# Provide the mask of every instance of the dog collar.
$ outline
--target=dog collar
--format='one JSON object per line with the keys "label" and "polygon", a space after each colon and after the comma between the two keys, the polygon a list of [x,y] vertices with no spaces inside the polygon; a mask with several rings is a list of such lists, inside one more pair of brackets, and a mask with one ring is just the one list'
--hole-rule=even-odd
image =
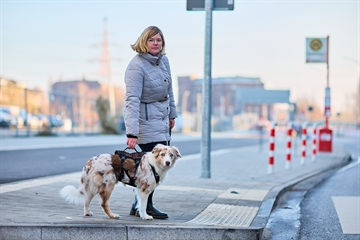
{"label": "dog collar", "polygon": [[154,167],[155,166],[153,166],[150,164],[151,167],[154,175],[154,177],[156,181],[156,183],[159,183],[160,179],[160,177],[156,171]]}

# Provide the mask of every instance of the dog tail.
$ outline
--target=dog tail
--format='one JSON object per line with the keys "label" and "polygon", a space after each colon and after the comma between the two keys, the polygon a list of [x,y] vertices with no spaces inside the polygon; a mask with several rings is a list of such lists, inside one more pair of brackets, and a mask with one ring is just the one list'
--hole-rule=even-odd
{"label": "dog tail", "polygon": [[60,192],[60,196],[65,199],[66,202],[73,204],[78,204],[76,205],[84,204],[86,199],[84,192],[80,191],[73,186],[69,185],[70,186],[65,186]]}

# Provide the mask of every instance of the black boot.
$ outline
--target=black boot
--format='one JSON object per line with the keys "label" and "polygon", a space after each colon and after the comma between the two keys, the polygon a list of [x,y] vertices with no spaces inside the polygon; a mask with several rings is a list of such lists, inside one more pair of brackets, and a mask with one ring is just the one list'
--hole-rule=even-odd
{"label": "black boot", "polygon": [[133,203],[130,211],[130,215],[136,215],[137,212],[136,207],[137,203],[137,199],[135,196],[135,200],[134,203]]}
{"label": "black boot", "polygon": [[[164,219],[168,218],[168,215],[166,213],[162,212],[155,207],[152,202],[153,192],[149,195],[148,199],[147,208],[146,207],[147,214],[153,216],[153,218],[158,219]],[[139,213],[136,208],[137,202],[136,196],[135,199],[134,203],[133,203],[130,211],[130,215],[134,215],[138,217],[140,216]]]}
{"label": "black boot", "polygon": [[158,219],[164,219],[168,218],[168,215],[166,213],[162,212],[156,208],[153,204],[152,198],[153,196],[154,191],[149,195],[148,199],[147,208],[146,210],[148,215],[151,215],[153,218]]}

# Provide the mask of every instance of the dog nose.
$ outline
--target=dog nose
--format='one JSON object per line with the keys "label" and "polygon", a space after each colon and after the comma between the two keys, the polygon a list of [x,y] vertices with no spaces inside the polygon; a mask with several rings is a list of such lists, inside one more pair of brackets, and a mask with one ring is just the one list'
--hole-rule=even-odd
{"label": "dog nose", "polygon": [[167,161],[165,162],[168,167],[170,165],[170,161]]}

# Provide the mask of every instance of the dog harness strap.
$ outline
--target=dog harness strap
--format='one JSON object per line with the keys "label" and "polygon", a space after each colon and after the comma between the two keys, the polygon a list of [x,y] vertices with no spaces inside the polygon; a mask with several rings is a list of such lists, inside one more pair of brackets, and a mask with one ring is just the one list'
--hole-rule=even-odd
{"label": "dog harness strap", "polygon": [[130,177],[128,173],[128,171],[125,171],[127,175],[130,180],[128,181],[130,182],[125,184],[135,187],[136,187],[135,182],[135,177]]}
{"label": "dog harness strap", "polygon": [[156,181],[156,183],[159,183],[160,179],[160,177],[153,166],[150,164],[151,167],[154,175],[154,177]]}
{"label": "dog harness strap", "polygon": [[123,164],[125,160],[125,156],[123,154],[121,157],[121,165],[120,172],[119,181],[121,181],[124,177],[124,171]]}
{"label": "dog harness strap", "polygon": [[[136,174],[137,169],[145,152],[138,152],[135,148],[135,153],[130,153],[126,152],[127,148],[122,151],[121,150],[117,150],[116,149],[115,154],[119,156],[121,160],[121,164],[120,169],[118,181],[122,182],[123,178],[124,180],[125,174],[128,178],[129,180],[129,182],[123,182],[123,183],[131,186],[136,187],[135,182],[136,178],[129,175],[128,171],[124,169],[123,165],[126,159],[130,159],[134,161],[136,166],[135,173]],[[158,176],[154,169],[153,172],[156,173],[157,177]]]}

